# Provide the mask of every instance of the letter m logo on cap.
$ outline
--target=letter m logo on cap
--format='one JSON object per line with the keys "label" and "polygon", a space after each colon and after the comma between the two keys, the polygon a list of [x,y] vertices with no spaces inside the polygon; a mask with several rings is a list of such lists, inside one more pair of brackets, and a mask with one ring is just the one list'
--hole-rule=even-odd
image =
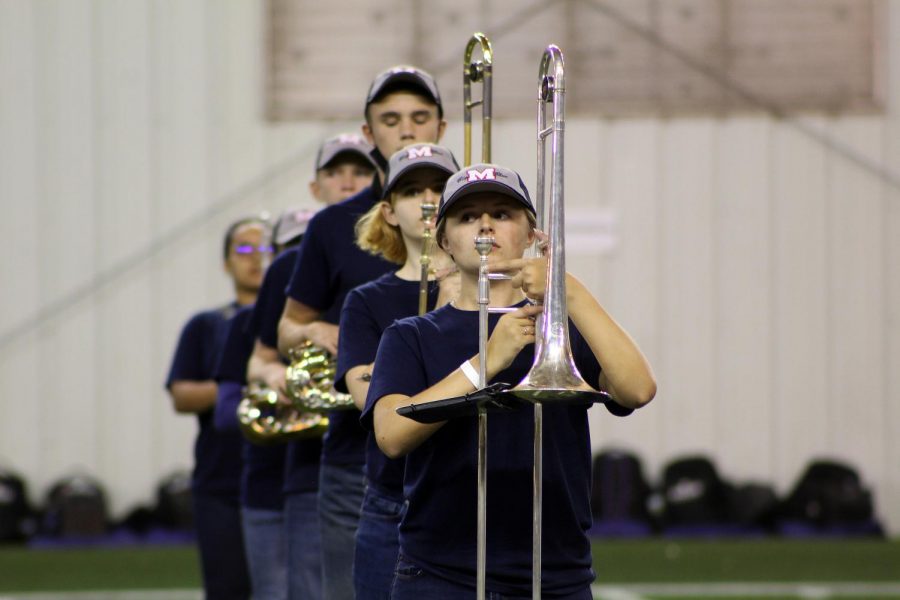
{"label": "letter m logo on cap", "polygon": [[408,160],[415,160],[416,158],[429,157],[433,156],[431,146],[425,146],[417,148],[408,148]]}
{"label": "letter m logo on cap", "polygon": [[471,169],[467,171],[467,182],[472,182],[482,180],[496,180],[496,176],[495,169],[492,167],[484,170],[480,171],[476,169]]}

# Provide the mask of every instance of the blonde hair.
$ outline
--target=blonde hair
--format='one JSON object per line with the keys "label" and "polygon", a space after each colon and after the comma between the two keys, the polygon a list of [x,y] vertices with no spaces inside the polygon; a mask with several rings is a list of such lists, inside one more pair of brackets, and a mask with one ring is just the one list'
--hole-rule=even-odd
{"label": "blonde hair", "polygon": [[392,225],[385,220],[383,210],[384,205],[388,204],[385,200],[373,205],[357,222],[355,228],[356,244],[363,250],[375,256],[381,256],[388,261],[402,265],[406,262],[407,252],[399,226]]}

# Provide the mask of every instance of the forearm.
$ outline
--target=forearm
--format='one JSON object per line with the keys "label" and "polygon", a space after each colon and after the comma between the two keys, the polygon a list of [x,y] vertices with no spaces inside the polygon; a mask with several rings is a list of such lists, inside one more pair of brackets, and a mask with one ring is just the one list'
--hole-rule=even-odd
{"label": "forearm", "polygon": [[475,387],[460,370],[458,368],[438,383],[413,397],[397,394],[388,395],[378,400],[374,410],[374,425],[376,440],[382,451],[391,458],[396,458],[407,454],[416,448],[442,427],[444,423],[424,424],[397,414],[397,407],[460,396],[474,391]]}
{"label": "forearm", "polygon": [[619,404],[631,408],[639,408],[652,400],[656,392],[656,383],[649,363],[632,338],[606,311],[578,280],[570,276],[567,280],[567,301],[570,317],[584,338],[601,366],[606,389]]}
{"label": "forearm", "polygon": [[345,376],[346,386],[351,396],[356,407],[361,411],[365,408],[366,399],[369,387],[369,382],[366,374],[371,374],[372,364],[367,365],[358,365],[348,370]]}
{"label": "forearm", "polygon": [[201,381],[178,380],[172,383],[169,389],[175,410],[180,413],[200,413],[210,409],[215,405],[218,385],[213,380]]}

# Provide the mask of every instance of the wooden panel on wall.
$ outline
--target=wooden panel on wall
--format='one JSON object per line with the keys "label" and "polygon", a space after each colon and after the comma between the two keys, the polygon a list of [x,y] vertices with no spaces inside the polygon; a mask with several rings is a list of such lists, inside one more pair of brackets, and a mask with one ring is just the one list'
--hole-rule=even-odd
{"label": "wooden panel on wall", "polygon": [[449,6],[444,3],[395,0],[377,7],[355,0],[320,5],[304,0],[269,0],[266,21],[269,43],[266,92],[268,116],[275,120],[357,115],[365,85],[388,64],[413,62],[435,72],[455,108],[460,92],[459,65],[468,36],[477,29],[493,37],[496,55],[495,72],[505,81],[496,91],[497,115],[521,117],[531,111],[515,99],[530,96],[541,51],[550,43],[557,43],[570,58],[573,71],[585,85],[572,89],[569,105],[573,114],[606,115],[662,114],[759,110],[772,105],[784,110],[854,111],[880,109],[881,74],[876,53],[884,34],[875,19],[875,0],[819,2],[804,0],[575,0],[525,4],[508,0],[466,1]]}

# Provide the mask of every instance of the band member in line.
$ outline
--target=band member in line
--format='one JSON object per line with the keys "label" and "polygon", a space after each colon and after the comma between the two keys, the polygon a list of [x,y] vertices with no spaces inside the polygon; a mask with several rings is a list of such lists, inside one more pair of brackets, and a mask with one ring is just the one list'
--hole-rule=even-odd
{"label": "band member in line", "polygon": [[[398,406],[461,396],[477,389],[479,367],[477,283],[480,260],[472,240],[479,235],[494,236],[490,270],[512,274],[512,280],[490,282],[490,305],[519,308],[501,316],[491,314],[486,367],[488,382],[518,383],[533,365],[534,319],[542,308],[529,304],[525,297],[544,298],[546,259],[522,259],[523,253],[534,241],[534,208],[519,174],[499,166],[483,164],[470,167],[451,176],[442,195],[437,221],[437,240],[462,272],[458,299],[423,316],[400,320],[386,330],[379,346],[363,418],[372,418],[379,447],[390,457],[406,456],[404,491],[409,505],[400,525],[400,554],[392,594],[393,600],[472,598],[476,584],[476,505],[477,417],[463,417],[435,424],[422,424],[396,414]],[[545,405],[543,420],[543,519],[542,588],[544,597],[590,600],[594,576],[587,531],[591,523],[589,492],[591,451],[586,407]],[[531,597],[533,405],[525,405],[514,411],[489,415],[487,458],[487,591],[512,597]],[[657,386],[648,363],[631,338],[577,279],[566,276],[572,352],[581,375],[592,385],[610,393],[615,402],[606,406],[610,413],[624,415],[652,400]]]}
{"label": "band member in line", "polygon": [[183,328],[176,350],[166,384],[177,413],[197,414],[199,429],[194,448],[195,464],[192,479],[193,510],[206,599],[245,599],[250,597],[250,584],[246,566],[238,497],[241,466],[241,436],[237,432],[219,433],[213,427],[213,411],[217,397],[217,385],[214,379],[214,370],[225,339],[228,321],[239,308],[253,303],[262,281],[264,266],[270,257],[267,224],[259,218],[246,218],[233,223],[226,232],[224,243],[224,266],[233,283],[235,299],[223,307],[201,312],[192,317]]}
{"label": "band member in line", "polygon": [[[252,587],[252,595],[255,600],[288,600],[288,586],[287,531],[285,526],[283,488],[286,444],[260,445],[243,440],[243,464],[240,488],[241,517],[248,569]],[[246,383],[247,364],[252,353],[257,333],[250,325],[254,306],[243,306],[229,322],[226,338],[215,374],[218,390],[218,398],[215,409],[215,426],[218,431],[233,432],[240,430],[237,411]],[[272,229],[272,244],[277,255],[299,244],[313,211],[301,209],[292,209],[283,212]],[[321,448],[320,440],[309,440],[310,454],[317,456]],[[315,557],[311,569],[318,576],[320,561]],[[265,301],[266,296],[261,289],[257,301]],[[313,588],[310,595],[320,590]]]}
{"label": "band member in line", "polygon": [[[355,287],[379,277],[394,267],[388,261],[365,252],[355,245],[354,228],[356,221],[381,199],[381,183],[379,179],[369,188],[344,202],[322,210],[312,220],[303,241],[288,292],[288,298],[279,327],[278,346],[283,354],[309,340],[333,355],[337,355],[339,315],[346,294]],[[352,567],[354,555],[354,540],[364,489],[363,470],[366,434],[359,423],[359,411],[348,410],[329,413],[329,429],[323,441],[319,494],[319,507],[323,549],[323,581],[326,600],[353,599]],[[419,142],[438,143],[445,129],[439,92],[432,77],[424,71],[405,66],[391,68],[377,76],[370,87],[365,104],[364,136],[376,147],[373,156],[383,172],[387,157],[409,144]]]}
{"label": "band member in line", "polygon": [[[317,600],[322,597],[321,543],[317,501],[321,440],[302,440],[283,445],[283,473],[276,485],[280,486],[284,495],[284,535],[287,552],[287,585],[285,598]],[[308,211],[292,210],[281,216],[274,232],[276,246],[287,244],[292,245],[279,254],[267,271],[248,329],[256,339],[247,369],[247,380],[264,382],[271,389],[283,391],[286,366],[277,350],[277,328],[285,303],[285,292],[299,251],[293,244],[299,234],[305,231],[311,216]],[[344,134],[325,140],[319,150],[316,160],[315,180],[309,186],[314,198],[327,206],[343,201],[371,185],[375,170],[369,154],[373,148],[359,135]]]}
{"label": "band member in line", "polygon": [[[447,178],[459,168],[451,152],[446,148],[431,144],[415,144],[398,151],[390,159],[382,199],[357,223],[357,244],[370,253],[382,256],[400,268],[352,290],[345,301],[341,314],[336,389],[351,393],[358,408],[364,408],[369,376],[382,332],[397,319],[417,314],[419,304],[422,242],[424,227],[422,205],[427,202],[436,207]],[[370,432],[366,444],[365,464],[366,488],[357,532],[353,576],[357,600],[380,600],[389,598],[399,550],[398,527],[404,503],[402,486],[404,459],[389,460],[378,447]],[[458,276],[428,285],[428,309],[450,301]],[[430,263],[437,270],[451,262],[439,247],[432,244]],[[440,274],[446,276],[447,268]]]}

